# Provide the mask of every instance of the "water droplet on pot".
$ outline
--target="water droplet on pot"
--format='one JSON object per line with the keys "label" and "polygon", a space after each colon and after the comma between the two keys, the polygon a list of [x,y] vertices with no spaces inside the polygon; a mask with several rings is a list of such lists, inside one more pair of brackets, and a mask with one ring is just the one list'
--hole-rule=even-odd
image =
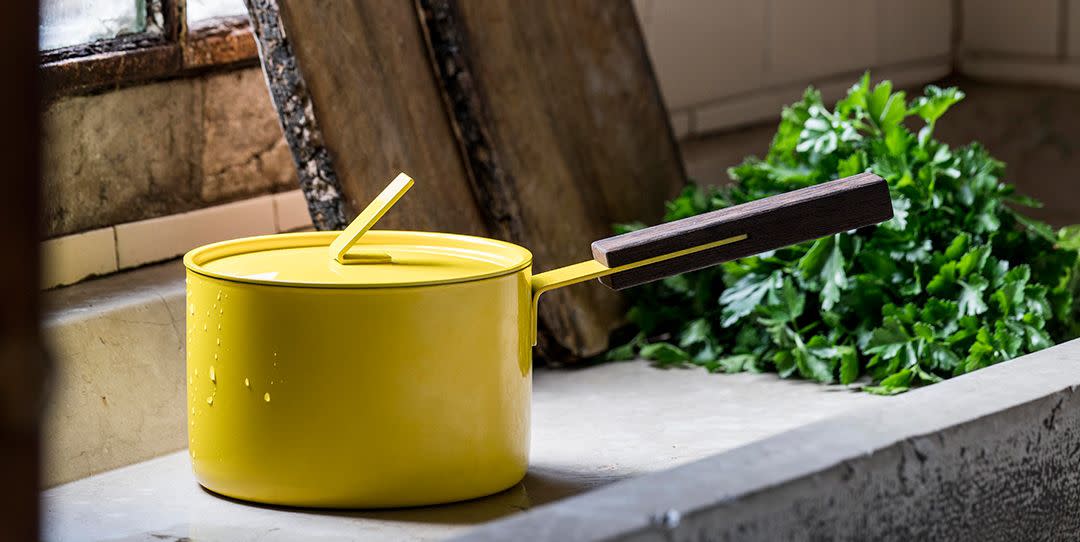
{"label": "water droplet on pot", "polygon": [[246,378],[245,377],[244,382],[245,387],[251,388],[250,387],[250,382],[248,378]]}
{"label": "water droplet on pot", "polygon": [[214,397],[212,396],[208,396],[206,400],[206,401],[208,405],[212,405],[214,400]]}
{"label": "water droplet on pot", "polygon": [[270,397],[270,393],[268,392],[264,394],[264,401],[266,402],[270,402],[271,398]]}
{"label": "water droplet on pot", "polygon": [[195,306],[196,305],[192,304],[190,306],[190,314],[193,315],[195,314]]}
{"label": "water droplet on pot", "polygon": [[219,337],[216,341],[216,343],[219,347],[221,343],[221,339]]}
{"label": "water droplet on pot", "polygon": [[211,366],[209,370],[209,377],[211,381],[216,383],[216,374],[215,370],[213,366]]}

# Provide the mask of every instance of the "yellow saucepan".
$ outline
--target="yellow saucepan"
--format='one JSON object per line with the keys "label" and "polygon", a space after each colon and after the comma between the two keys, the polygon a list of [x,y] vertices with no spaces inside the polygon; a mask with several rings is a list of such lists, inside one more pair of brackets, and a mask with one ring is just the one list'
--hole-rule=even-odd
{"label": "yellow saucepan", "polygon": [[491,494],[516,484],[527,470],[530,432],[531,348],[535,340],[536,303],[543,291],[597,277],[619,288],[884,220],[891,216],[887,187],[879,177],[861,175],[593,243],[594,260],[535,275],[531,271],[532,256],[525,248],[497,240],[450,234],[369,229],[413,183],[403,173],[343,232],[294,233],[233,240],[200,247],[187,254],[187,362],[190,456],[200,484],[229,497],[275,504],[320,507],[392,507],[444,503]]}

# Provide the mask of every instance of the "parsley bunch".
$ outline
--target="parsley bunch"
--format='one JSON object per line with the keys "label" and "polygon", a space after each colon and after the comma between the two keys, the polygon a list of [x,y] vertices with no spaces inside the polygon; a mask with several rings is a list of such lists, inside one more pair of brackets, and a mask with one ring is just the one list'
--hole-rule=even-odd
{"label": "parsley bunch", "polygon": [[[1077,288],[1080,227],[1068,227],[1059,232],[1014,210],[1016,206],[1037,206],[1037,201],[1017,195],[1014,187],[1001,181],[1004,166],[977,143],[955,149],[933,138],[935,123],[965,95],[956,88],[926,87],[924,95],[910,101],[887,81],[872,87],[867,73],[830,112],[815,89],[809,88],[801,101],[786,108],[766,158],[751,157],[728,171],[735,183],[723,188],[688,187],[667,206],[667,222],[870,170],[889,181],[895,218],[875,228],[848,232],[678,276],[632,290],[628,320],[641,331],[630,342],[607,352],[608,360],[628,359],[638,355],[662,365],[698,365],[714,372],[767,371],[829,383],[850,384],[861,378],[865,392],[892,394],[968,372],[1050,346],[1080,333],[1073,293]],[[619,232],[640,228],[641,224],[617,226]]]}

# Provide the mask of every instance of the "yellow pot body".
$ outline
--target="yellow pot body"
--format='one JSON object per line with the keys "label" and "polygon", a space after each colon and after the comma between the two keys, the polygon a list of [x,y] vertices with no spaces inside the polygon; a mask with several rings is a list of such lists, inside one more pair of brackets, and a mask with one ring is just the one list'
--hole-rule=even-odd
{"label": "yellow pot body", "polygon": [[344,231],[270,235],[211,244],[191,251],[184,258],[187,274],[187,353],[189,448],[195,473],[202,486],[230,497],[281,505],[360,508],[415,506],[457,501],[492,494],[518,483],[527,471],[530,433],[531,347],[535,340],[536,304],[544,291],[747,239],[740,235],[610,268],[591,260],[531,276],[532,255],[522,247],[492,239],[440,233],[377,231],[369,229],[414,183],[402,173]]}
{"label": "yellow pot body", "polygon": [[528,465],[531,385],[530,270],[528,266],[497,276],[449,284],[369,288],[287,286],[229,280],[195,272],[189,262],[187,277],[187,362],[190,453],[197,478],[204,487],[230,497],[281,505],[367,508],[425,505],[474,498],[509,488],[523,478]]}

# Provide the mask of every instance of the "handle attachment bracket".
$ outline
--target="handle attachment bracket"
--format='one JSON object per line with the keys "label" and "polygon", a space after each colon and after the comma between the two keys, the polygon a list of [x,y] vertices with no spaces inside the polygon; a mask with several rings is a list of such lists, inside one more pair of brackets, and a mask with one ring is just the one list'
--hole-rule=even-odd
{"label": "handle attachment bracket", "polygon": [[537,324],[538,302],[541,295],[550,290],[661,262],[690,254],[741,241],[748,239],[748,234],[740,234],[686,249],[634,262],[616,267],[608,267],[594,259],[581,262],[535,275],[531,279],[532,294],[530,331],[532,344],[535,345],[537,340]]}

